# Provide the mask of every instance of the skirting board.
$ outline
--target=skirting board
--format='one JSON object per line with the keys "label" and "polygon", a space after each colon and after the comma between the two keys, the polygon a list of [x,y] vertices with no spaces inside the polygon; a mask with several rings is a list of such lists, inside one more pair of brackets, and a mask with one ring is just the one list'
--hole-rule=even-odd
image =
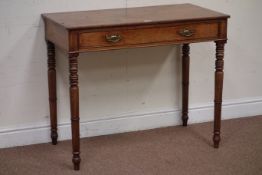
{"label": "skirting board", "polygon": [[[177,109],[178,110],[166,111],[162,111],[136,115],[113,118],[108,119],[84,122],[81,122],[80,128],[80,137],[87,137],[120,133],[164,127],[179,125],[181,124],[181,111]],[[50,127],[47,125],[41,125],[32,127],[26,126],[22,128],[0,130],[0,148],[5,148],[10,147],[27,145],[50,142]],[[260,115],[262,114],[262,97],[259,98],[245,99],[226,101],[223,104],[222,120],[228,119]],[[205,122],[213,120],[213,104],[208,104],[204,105],[196,106],[190,108],[189,113],[189,124]],[[71,127],[70,123],[64,123],[58,125],[59,140],[66,140],[71,139]]]}

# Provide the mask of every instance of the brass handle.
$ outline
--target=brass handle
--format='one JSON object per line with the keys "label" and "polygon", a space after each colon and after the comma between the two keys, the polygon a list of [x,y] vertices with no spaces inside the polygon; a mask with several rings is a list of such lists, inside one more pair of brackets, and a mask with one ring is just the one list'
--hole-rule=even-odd
{"label": "brass handle", "polygon": [[186,37],[190,37],[194,35],[195,31],[194,30],[186,29],[181,29],[181,31],[180,29],[178,33],[182,36]]}
{"label": "brass handle", "polygon": [[117,34],[109,34],[111,35],[107,35],[105,36],[107,41],[112,43],[116,43],[120,41],[121,41],[122,38],[121,35]]}

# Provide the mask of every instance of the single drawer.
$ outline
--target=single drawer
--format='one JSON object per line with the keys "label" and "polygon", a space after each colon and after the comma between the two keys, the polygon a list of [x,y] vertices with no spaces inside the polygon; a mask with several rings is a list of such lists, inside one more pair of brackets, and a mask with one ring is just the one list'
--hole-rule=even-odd
{"label": "single drawer", "polygon": [[162,43],[176,43],[189,42],[190,40],[194,41],[199,40],[208,40],[214,39],[218,37],[219,29],[219,23],[215,22],[213,23],[201,23],[185,25],[170,26],[150,28],[123,29],[119,29],[110,31],[90,32],[79,32],[79,49],[88,49],[93,50],[96,48],[115,48],[122,47],[126,46],[126,47],[134,45],[152,45]]}

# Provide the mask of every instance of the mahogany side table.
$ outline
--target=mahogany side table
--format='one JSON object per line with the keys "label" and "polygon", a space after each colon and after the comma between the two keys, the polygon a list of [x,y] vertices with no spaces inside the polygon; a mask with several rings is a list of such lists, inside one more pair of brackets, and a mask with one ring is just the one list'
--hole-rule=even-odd
{"label": "mahogany side table", "polygon": [[182,93],[183,97],[182,102],[182,116],[183,126],[187,126],[188,114],[189,68],[190,59],[189,54],[190,48],[189,43],[215,41],[216,45],[215,77],[214,112],[214,125],[213,140],[215,149],[219,147],[220,137],[221,113],[223,83],[224,51],[224,46],[227,40],[227,22],[229,15],[217,12],[194,5],[190,4],[181,4],[177,5],[172,5],[156,6],[133,8],[113,9],[90,11],[55,13],[42,14],[45,24],[45,36],[47,41],[48,53],[48,74],[49,96],[52,144],[57,144],[57,118],[56,85],[56,70],[55,47],[56,46],[68,54],[69,68],[70,98],[71,120],[72,132],[73,162],[75,171],[80,169],[80,148],[79,125],[79,97],[78,74],[78,55],[82,52],[98,51],[136,47],[148,47],[172,44],[182,44]]}

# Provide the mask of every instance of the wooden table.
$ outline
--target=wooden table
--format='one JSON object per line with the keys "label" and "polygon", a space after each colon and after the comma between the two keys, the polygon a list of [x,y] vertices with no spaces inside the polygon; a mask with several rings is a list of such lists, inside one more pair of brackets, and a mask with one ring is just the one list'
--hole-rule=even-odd
{"label": "wooden table", "polygon": [[82,52],[98,51],[107,50],[136,47],[147,47],[172,44],[183,44],[182,49],[182,92],[183,96],[182,103],[182,116],[183,126],[187,126],[188,116],[188,98],[190,50],[189,43],[212,41],[216,43],[215,79],[214,122],[214,127],[213,140],[215,149],[219,147],[220,137],[221,112],[223,81],[224,53],[224,46],[227,40],[227,21],[230,16],[190,4],[180,4],[178,5],[171,5],[146,7],[90,11],[55,13],[43,14],[45,25],[45,36],[47,41],[48,53],[48,73],[49,95],[52,143],[57,145],[57,114],[56,91],[56,72],[55,45],[68,54],[69,68],[70,98],[73,156],[74,169],[79,171],[80,165],[80,149],[79,126],[79,98],[78,75],[78,55]]}

